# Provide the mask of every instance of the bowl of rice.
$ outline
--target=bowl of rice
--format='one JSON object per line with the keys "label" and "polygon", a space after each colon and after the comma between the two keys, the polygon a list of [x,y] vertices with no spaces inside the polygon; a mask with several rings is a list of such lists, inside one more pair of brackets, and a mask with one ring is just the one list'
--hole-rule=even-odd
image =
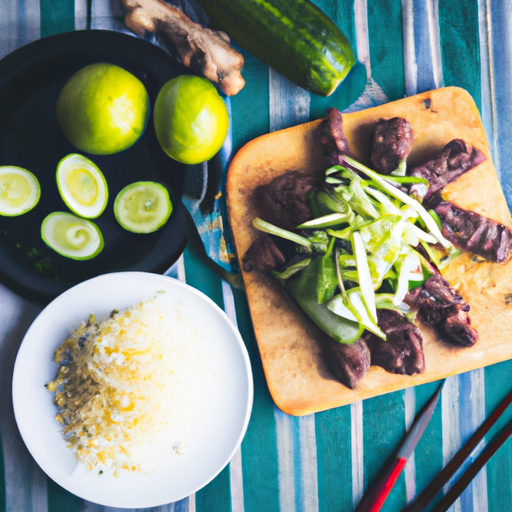
{"label": "bowl of rice", "polygon": [[192,494],[210,482],[229,462],[239,448],[248,425],[253,399],[252,375],[247,350],[237,329],[221,309],[201,292],[171,277],[139,272],[121,272],[100,276],[75,286],[58,297],[41,312],[25,335],[16,360],[13,377],[13,398],[15,417],[23,440],[36,461],[49,477],[70,492],[86,500],[106,506],[125,508],[145,508],[174,502]]}

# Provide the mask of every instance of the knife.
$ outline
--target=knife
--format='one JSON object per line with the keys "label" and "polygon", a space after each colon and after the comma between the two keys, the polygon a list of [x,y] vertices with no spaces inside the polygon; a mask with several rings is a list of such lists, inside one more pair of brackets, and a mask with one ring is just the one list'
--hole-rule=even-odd
{"label": "knife", "polygon": [[362,499],[355,512],[378,512],[382,506],[411,455],[423,434],[430,420],[441,395],[445,380],[443,380],[435,393],[430,399],[422,411],[416,418],[410,430],[401,443],[391,465],[372,485]]}

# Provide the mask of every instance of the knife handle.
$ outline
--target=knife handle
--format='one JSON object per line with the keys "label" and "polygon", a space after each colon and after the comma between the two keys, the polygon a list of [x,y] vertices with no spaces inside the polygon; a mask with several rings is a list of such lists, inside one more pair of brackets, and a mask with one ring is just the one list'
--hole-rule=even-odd
{"label": "knife handle", "polygon": [[397,457],[395,461],[383,475],[368,490],[357,507],[355,512],[378,512],[381,508],[383,504],[403,469],[408,459]]}

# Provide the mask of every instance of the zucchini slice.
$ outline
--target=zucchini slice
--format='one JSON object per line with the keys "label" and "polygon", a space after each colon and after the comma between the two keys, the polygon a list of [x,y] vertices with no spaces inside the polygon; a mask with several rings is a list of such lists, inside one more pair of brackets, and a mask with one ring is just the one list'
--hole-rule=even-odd
{"label": "zucchini slice", "polygon": [[59,254],[65,257],[76,260],[86,260],[91,259],[98,255],[102,250],[104,246],[104,242],[102,234],[97,225],[91,221],[78,217],[70,213],[64,212],[52,212],[43,220],[41,228],[41,236],[44,242],[51,248]]}
{"label": "zucchini slice", "polygon": [[5,216],[18,216],[28,212],[35,207],[40,198],[41,190],[40,185],[36,177],[29,171],[23,168],[15,166],[0,166],[0,215]]}
{"label": "zucchini slice", "polygon": [[58,165],[56,174],[58,189],[63,200],[70,210],[77,215],[82,217],[91,219],[96,218],[103,212],[107,204],[108,198],[108,190],[107,183],[103,174],[97,166],[91,160],[80,154],[72,153],[63,158]]}
{"label": "zucchini slice", "polygon": [[122,227],[130,232],[144,234],[153,232],[161,228],[168,221],[173,209],[172,204],[167,189],[161,184],[149,181],[140,181],[128,185],[121,190],[117,196],[114,203],[114,213],[117,220]]}

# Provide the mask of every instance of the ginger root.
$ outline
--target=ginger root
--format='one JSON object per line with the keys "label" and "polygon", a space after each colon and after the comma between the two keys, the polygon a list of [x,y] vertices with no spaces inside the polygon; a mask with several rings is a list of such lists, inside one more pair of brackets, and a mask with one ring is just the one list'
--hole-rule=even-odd
{"label": "ginger root", "polygon": [[155,34],[157,40],[164,44],[171,54],[175,58],[195,72],[207,78],[229,97],[236,94],[244,87],[245,82],[240,72],[244,62],[243,56],[231,47],[229,38],[225,33],[202,27],[188,18],[183,12],[161,0],[121,0],[123,5],[128,11],[125,17],[125,25],[142,38],[147,31]]}

